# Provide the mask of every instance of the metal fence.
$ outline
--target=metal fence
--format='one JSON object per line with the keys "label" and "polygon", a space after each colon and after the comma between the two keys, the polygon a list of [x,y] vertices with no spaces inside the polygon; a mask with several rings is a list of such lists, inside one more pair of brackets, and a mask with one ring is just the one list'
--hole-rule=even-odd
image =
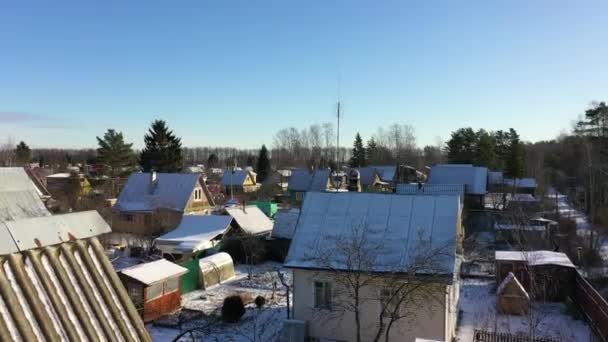
{"label": "metal fence", "polygon": [[475,330],[474,338],[474,342],[562,342],[561,338],[547,337],[539,337],[537,336],[533,337],[526,335],[517,334],[501,333],[489,331],[479,330]]}

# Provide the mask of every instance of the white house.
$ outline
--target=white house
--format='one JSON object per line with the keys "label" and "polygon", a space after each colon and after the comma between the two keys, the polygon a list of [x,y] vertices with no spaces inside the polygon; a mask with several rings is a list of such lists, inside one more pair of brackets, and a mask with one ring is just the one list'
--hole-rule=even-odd
{"label": "white house", "polygon": [[[364,280],[364,286],[360,287],[359,307],[362,341],[370,341],[377,332],[381,321],[385,324],[393,317],[407,316],[393,322],[389,335],[393,341],[415,342],[417,338],[448,341],[454,336],[458,311],[459,280],[458,273],[460,258],[458,254],[462,230],[460,220],[461,206],[457,195],[406,195],[371,193],[321,193],[311,192],[306,197],[285,264],[293,270],[294,293],[293,298],[294,319],[307,322],[307,335],[313,340],[356,341],[355,315],[353,308],[353,297],[344,281],[345,274],[359,274]],[[416,296],[403,295],[402,290],[417,285]]]}

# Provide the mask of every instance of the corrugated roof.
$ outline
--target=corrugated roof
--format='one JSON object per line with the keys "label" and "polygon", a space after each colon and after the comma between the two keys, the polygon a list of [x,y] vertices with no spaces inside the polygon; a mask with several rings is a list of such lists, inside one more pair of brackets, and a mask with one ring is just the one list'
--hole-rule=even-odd
{"label": "corrugated roof", "polygon": [[315,170],[308,190],[311,191],[322,191],[326,190],[328,185],[330,174],[330,170]]}
{"label": "corrugated roof", "polygon": [[172,277],[180,276],[188,272],[188,269],[164,259],[160,259],[154,261],[125,268],[119,272],[146,285],[150,285]]}
{"label": "corrugated roof", "polygon": [[2,167],[0,170],[0,222],[12,220],[16,220],[29,217],[37,217],[50,216],[50,212],[46,208],[41,199],[41,193],[29,177],[23,168],[11,167]]}
{"label": "corrugated roof", "polygon": [[484,167],[477,167],[467,164],[439,164],[431,168],[428,183],[433,184],[465,184],[465,193],[468,194],[481,195],[486,194],[487,190],[488,170]]}
{"label": "corrugated roof", "polygon": [[280,211],[276,213],[275,218],[274,224],[272,232],[272,237],[289,239],[293,238],[293,236],[298,219],[300,215],[300,208],[293,208],[287,211]]}
{"label": "corrugated roof", "polygon": [[464,185],[460,184],[446,184],[412,183],[410,184],[398,184],[396,190],[396,194],[421,195],[452,195],[459,196],[460,201],[463,202],[464,198]]}
{"label": "corrugated roof", "polygon": [[323,170],[319,169],[312,172],[312,173],[305,169],[299,169],[293,170],[289,181],[288,190],[293,191],[322,191],[326,190],[329,180],[330,174],[330,170],[325,169]]}
{"label": "corrugated roof", "polygon": [[[112,267],[96,237],[92,237],[0,256],[0,341],[69,340],[73,341],[98,340],[151,341],[139,315]],[[0,235],[6,239],[6,231]],[[46,227],[38,227],[42,230]]]}
{"label": "corrugated roof", "polygon": [[574,268],[575,266],[570,260],[566,254],[558,252],[541,250],[537,251],[495,251],[495,260],[518,261],[525,261],[529,266],[548,265],[555,265]]}
{"label": "corrugated roof", "polygon": [[[439,260],[442,274],[452,275],[455,270],[456,258],[456,232],[460,208],[460,204],[456,196],[404,196],[392,194],[362,193],[324,193],[310,192],[305,198],[302,211],[284,266],[295,268],[323,268],[310,256],[319,251],[330,251],[336,249],[336,242],[352,239],[353,229],[364,227],[368,244],[382,246],[377,248],[372,247],[377,254],[366,271],[385,271],[406,270],[415,258],[416,252],[422,248],[434,250],[446,248],[447,255]],[[337,252],[333,261],[336,269],[345,269],[344,261]],[[431,247],[421,245],[429,242]]]}
{"label": "corrugated roof", "polygon": [[158,248],[162,250],[162,245],[169,245],[173,249],[177,249],[186,252],[192,252],[198,250],[212,239],[219,235],[224,233],[230,226],[233,219],[231,216],[217,215],[184,215],[178,227],[172,231],[156,239],[155,243]]}
{"label": "corrugated roof", "polygon": [[226,208],[226,211],[246,233],[255,235],[267,233],[271,231],[273,227],[272,221],[255,205],[245,206],[245,209],[241,206]]}
{"label": "corrugated roof", "polygon": [[157,173],[155,185],[151,186],[151,177],[150,173],[133,173],[128,179],[127,183],[121,192],[114,208],[123,211],[153,211],[159,209],[166,209],[178,211],[184,211],[195,187],[199,181],[200,174],[174,173]]}
{"label": "corrugated roof", "polygon": [[[224,171],[221,183],[225,186],[235,185],[236,186],[242,186],[247,178],[247,177],[251,175],[249,170],[234,170],[234,172],[230,172],[232,171],[228,169]],[[254,177],[251,177],[252,181],[254,181]]]}

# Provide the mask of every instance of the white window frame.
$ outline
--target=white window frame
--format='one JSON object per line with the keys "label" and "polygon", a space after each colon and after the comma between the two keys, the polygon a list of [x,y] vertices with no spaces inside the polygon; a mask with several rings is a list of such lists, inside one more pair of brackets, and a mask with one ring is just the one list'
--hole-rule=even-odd
{"label": "white window frame", "polygon": [[[394,311],[396,305],[397,307],[397,302],[399,301],[399,297],[394,290],[384,288],[379,290],[380,308],[380,312],[383,313],[383,316],[388,317],[392,316]],[[397,315],[399,315],[401,311],[400,305],[398,306],[396,312]],[[383,312],[383,311],[387,306],[387,310]],[[392,301],[391,299],[392,296]]]}
{"label": "white window frame", "polygon": [[202,201],[202,189],[195,189],[194,192],[194,200],[197,201]]}
{"label": "white window frame", "polygon": [[[169,278],[164,284],[164,294],[169,294],[177,291],[181,288],[180,287],[179,277],[175,277],[173,278]],[[174,288],[170,288],[173,284],[174,286]]]}
{"label": "white window frame", "polygon": [[[164,286],[164,284],[162,283],[156,283],[151,285],[146,288],[146,302],[149,302],[159,298],[163,296]],[[158,290],[158,295],[154,297],[149,297],[150,291],[153,287],[157,287],[161,290],[159,292]]]}
{"label": "white window frame", "polygon": [[[333,303],[333,296],[332,283],[327,281],[313,281],[313,305],[315,309],[326,310],[332,311]],[[318,298],[318,285],[320,285],[322,293],[322,303],[319,303]]]}

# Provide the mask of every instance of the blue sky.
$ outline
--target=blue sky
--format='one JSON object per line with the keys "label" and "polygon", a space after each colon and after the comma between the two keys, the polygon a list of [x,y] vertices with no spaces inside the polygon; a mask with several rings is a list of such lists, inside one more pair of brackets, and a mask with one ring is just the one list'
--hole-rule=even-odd
{"label": "blue sky", "polygon": [[608,100],[608,27],[605,22],[608,2],[560,1],[283,1],[198,1],[72,1],[5,1],[0,4],[0,138],[9,136],[37,147],[95,147],[95,137],[111,127],[121,131],[139,148],[151,120],[163,117],[188,146],[220,146],[253,147],[271,143],[273,135],[279,128],[334,121],[338,74],[341,79],[341,99],[344,104],[343,145],[351,145],[356,130],[366,139],[380,126],[407,122],[415,127],[419,145],[432,144],[437,136],[448,139],[450,132],[462,126],[491,129],[514,127],[528,141],[551,138],[570,125],[592,100]]}

